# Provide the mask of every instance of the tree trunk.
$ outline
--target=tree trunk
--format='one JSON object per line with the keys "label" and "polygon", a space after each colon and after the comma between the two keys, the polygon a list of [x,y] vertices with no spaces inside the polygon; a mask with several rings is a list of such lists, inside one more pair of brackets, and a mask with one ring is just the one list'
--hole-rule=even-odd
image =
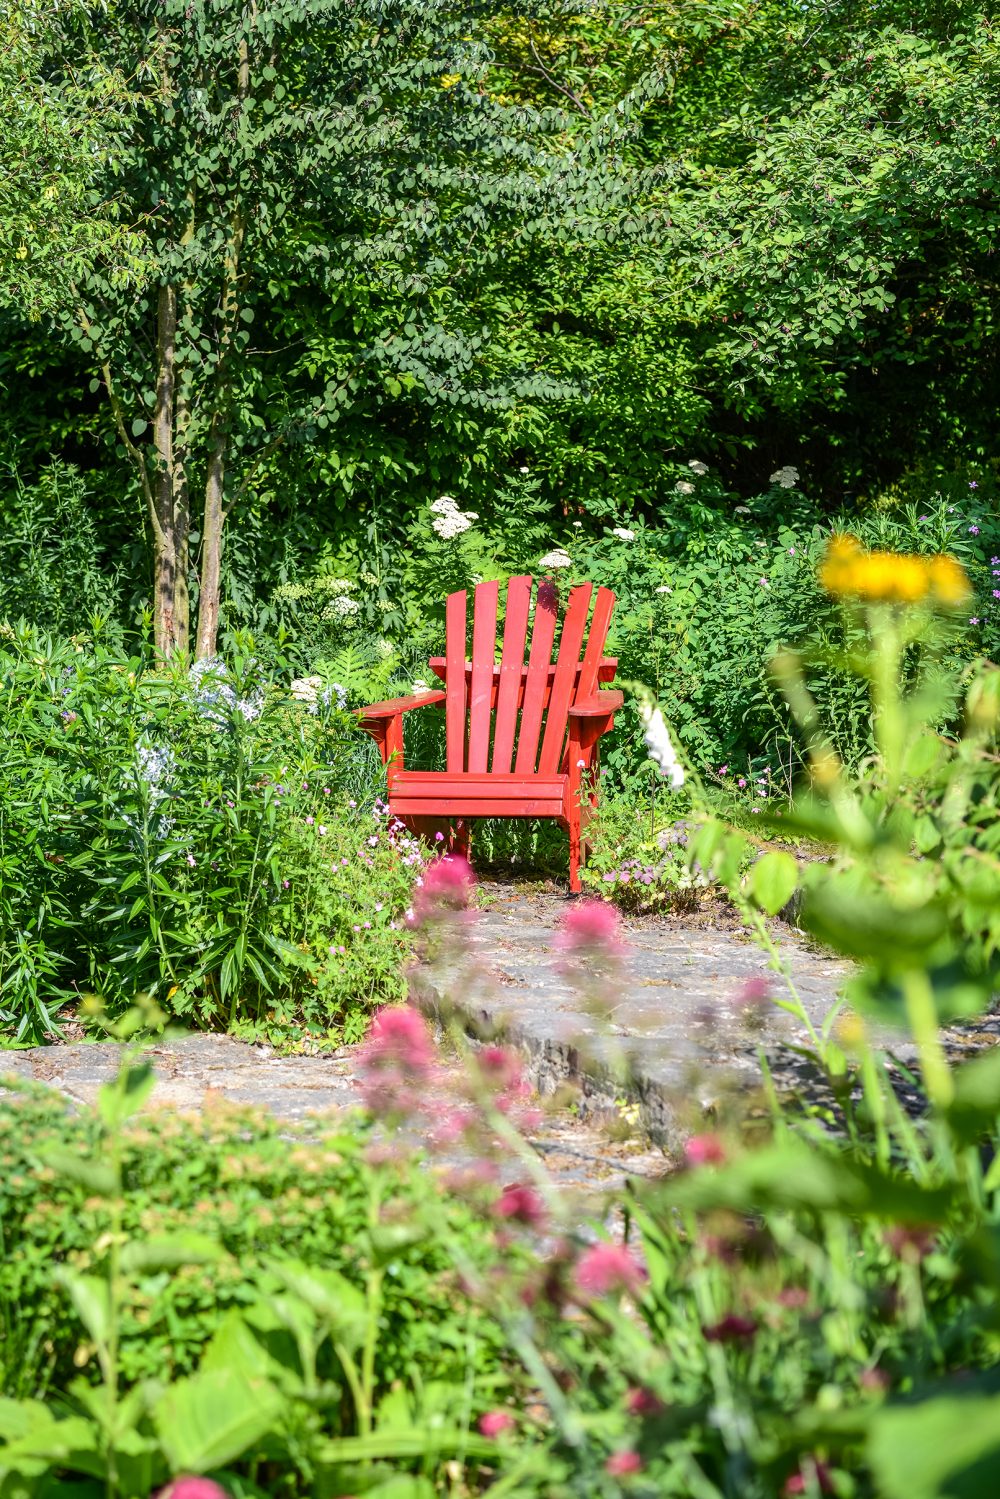
{"label": "tree trunk", "polygon": [[178,649],[178,622],[176,614],[177,542],[174,497],[174,436],[175,372],[174,363],[177,316],[176,288],[169,284],[160,287],[157,317],[157,376],[153,430],[155,461],[152,489],[154,642],[157,652],[164,656],[172,656]]}
{"label": "tree trunk", "polygon": [[199,660],[217,653],[217,637],[220,605],[222,538],[224,519],[223,502],[226,446],[227,441],[224,421],[218,417],[212,429],[206,481],[203,525],[196,655]]}
{"label": "tree trunk", "polygon": [[[201,544],[201,556],[196,657],[200,659],[216,655],[220,606],[223,529],[226,513],[224,509],[224,479],[229,430],[229,383],[233,336],[238,321],[240,263],[246,223],[238,208],[231,213],[219,310],[219,346],[214,407],[211,425]],[[250,80],[248,43],[244,36],[238,44],[238,96],[242,110],[249,95]],[[249,25],[255,25],[256,7],[251,4]]]}

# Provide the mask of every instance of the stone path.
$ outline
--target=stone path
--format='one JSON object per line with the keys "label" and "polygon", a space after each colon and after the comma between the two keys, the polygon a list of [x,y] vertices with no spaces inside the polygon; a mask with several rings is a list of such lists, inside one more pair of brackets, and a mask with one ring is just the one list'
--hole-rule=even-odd
{"label": "stone path", "polygon": [[[455,1012],[473,1033],[502,1036],[522,1051],[533,1081],[544,1097],[568,1080],[580,1087],[582,1106],[597,1108],[622,1094],[640,1103],[643,1123],[670,1147],[691,1130],[693,1118],[712,1110],[720,1094],[759,1084],[761,1046],[778,1078],[790,1084],[802,1069],[796,1053],[787,1047],[809,1043],[807,1026],[770,1002],[741,1003],[740,994],[749,979],[769,980],[776,997],[787,993],[762,952],[730,908],[720,903],[695,914],[625,919],[627,946],[618,975],[594,976],[590,991],[566,977],[554,939],[567,902],[555,894],[497,885],[486,887],[487,906],[470,929],[470,954],[463,963],[417,972],[413,986],[423,1007],[443,1018]],[[811,1023],[820,1032],[850,969],[819,951],[789,925],[776,921],[771,928]]]}
{"label": "stone path", "polygon": [[[553,940],[567,902],[553,889],[494,885],[484,888],[485,906],[470,927],[470,946],[464,961],[446,971],[426,967],[414,974],[413,995],[434,1015],[458,1014],[463,1028],[482,1034],[499,1032],[521,1050],[530,1079],[551,1106],[534,1142],[558,1175],[610,1183],[627,1174],[657,1174],[668,1162],[646,1133],[671,1150],[713,1104],[716,1094],[759,1082],[758,1044],[780,1063],[781,1042],[805,1040],[804,1028],[769,1004],[741,1008],[733,1003],[748,977],[768,974],[767,963],[726,906],[689,916],[639,918],[625,922],[628,948],[607,1015],[598,1016],[560,971]],[[313,1114],[343,1113],[356,1105],[352,1051],[285,1057],[223,1036],[185,1035],[163,1040],[149,1049],[158,1077],[150,1105],[198,1111],[209,1096],[269,1109],[281,1120],[303,1121]],[[114,1044],[77,1042],[6,1054],[0,1069],[54,1086],[80,1105],[89,1104],[117,1066],[118,1049]],[[813,951],[787,927],[781,940],[810,1016],[820,1026],[846,969]]]}

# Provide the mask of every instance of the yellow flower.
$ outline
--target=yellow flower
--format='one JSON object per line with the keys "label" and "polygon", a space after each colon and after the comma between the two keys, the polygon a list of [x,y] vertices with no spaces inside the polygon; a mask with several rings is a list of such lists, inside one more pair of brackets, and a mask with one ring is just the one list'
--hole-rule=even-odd
{"label": "yellow flower", "polygon": [[966,574],[960,563],[953,556],[941,554],[930,558],[927,564],[932,590],[939,601],[947,607],[961,607],[971,595],[971,588]]}
{"label": "yellow flower", "polygon": [[945,555],[930,557],[881,551],[864,551],[855,536],[837,535],[832,538],[819,569],[819,580],[829,593],[836,597],[857,599],[862,601],[910,604],[928,598],[946,607],[957,607],[965,602],[971,591],[964,569],[955,558]]}
{"label": "yellow flower", "polygon": [[457,74],[447,74],[441,76],[441,85],[443,89],[450,89],[457,85],[461,80],[461,75]]}

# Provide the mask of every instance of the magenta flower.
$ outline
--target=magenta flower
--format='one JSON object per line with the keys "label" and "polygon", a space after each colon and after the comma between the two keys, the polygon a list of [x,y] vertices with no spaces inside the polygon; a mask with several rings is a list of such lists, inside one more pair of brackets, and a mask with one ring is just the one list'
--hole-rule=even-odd
{"label": "magenta flower", "polygon": [[576,1283],[578,1290],[588,1297],[603,1297],[615,1291],[623,1291],[635,1296],[641,1291],[646,1277],[646,1272],[633,1255],[625,1246],[599,1242],[584,1253],[576,1267]]}
{"label": "magenta flower", "polygon": [[530,1228],[540,1228],[548,1218],[545,1206],[539,1195],[532,1187],[525,1185],[512,1185],[505,1188],[496,1206],[497,1214]]}
{"label": "magenta flower", "polygon": [[765,1004],[771,997],[771,980],[762,973],[755,973],[741,987],[736,998],[736,1004]]}
{"label": "magenta flower", "polygon": [[375,1018],[359,1057],[360,1085],[367,1108],[380,1115],[415,1113],[423,1101],[434,1064],[434,1049],[426,1022],[415,1009],[407,1006],[383,1010]]}
{"label": "magenta flower", "polygon": [[462,855],[446,854],[428,865],[421,879],[415,881],[418,888],[414,901],[413,926],[463,911],[467,908],[475,886],[475,878],[468,860]]}
{"label": "magenta flower", "polygon": [[229,1499],[226,1491],[213,1481],[202,1477],[182,1477],[175,1480],[159,1492],[155,1499]]}
{"label": "magenta flower", "polygon": [[821,1494],[833,1494],[835,1490],[830,1470],[820,1459],[810,1457],[806,1462],[806,1467],[802,1466],[787,1479],[782,1492],[786,1499],[794,1499],[794,1496],[805,1494],[812,1491],[813,1481]]}
{"label": "magenta flower", "polygon": [[493,1410],[482,1415],[477,1424],[481,1434],[488,1439],[496,1438],[504,1432],[513,1429],[515,1425],[514,1417],[508,1412],[503,1410]]}
{"label": "magenta flower", "polygon": [[685,1158],[690,1166],[713,1165],[723,1164],[725,1158],[725,1150],[722,1142],[716,1134],[704,1134],[690,1137],[684,1145]]}
{"label": "magenta flower", "polygon": [[624,1402],[626,1411],[634,1417],[653,1416],[660,1414],[666,1409],[663,1401],[651,1391],[644,1387],[635,1387],[628,1390]]}
{"label": "magenta flower", "polygon": [[642,1471],[644,1465],[638,1453],[630,1449],[623,1449],[611,1455],[604,1464],[605,1470],[610,1476],[627,1476]]}
{"label": "magenta flower", "polygon": [[717,1323],[702,1327],[703,1335],[708,1342],[748,1342],[756,1334],[757,1324],[753,1319],[730,1313]]}
{"label": "magenta flower", "polygon": [[584,900],[570,905],[563,915],[560,930],[555,939],[555,947],[570,953],[579,953],[595,949],[617,952],[622,946],[618,914],[611,905],[595,900]]}

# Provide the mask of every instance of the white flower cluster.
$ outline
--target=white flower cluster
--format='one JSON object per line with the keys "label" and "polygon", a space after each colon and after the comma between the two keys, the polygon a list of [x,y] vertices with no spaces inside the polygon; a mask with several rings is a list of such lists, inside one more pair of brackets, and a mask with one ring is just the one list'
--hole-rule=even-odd
{"label": "white flower cluster", "polygon": [[684,494],[690,494],[694,492],[695,487],[691,482],[683,480],[678,480],[674,487],[676,492]]}
{"label": "white flower cluster", "polygon": [[572,567],[572,561],[565,549],[557,547],[540,558],[538,563],[544,567],[559,569]]}
{"label": "white flower cluster", "polygon": [[321,613],[321,618],[325,620],[347,619],[357,615],[360,609],[360,605],[358,601],[344,594],[334,595],[324,607]]}
{"label": "white flower cluster", "polygon": [[786,465],[770,475],[769,483],[785,488],[790,488],[796,485],[800,477],[799,472],[794,466]]}
{"label": "white flower cluster", "polygon": [[612,528],[611,534],[625,541],[632,541],[635,537],[635,532],[630,529],[622,527]]}
{"label": "white flower cluster", "polygon": [[173,750],[168,746],[148,746],[139,745],[136,749],[136,778],[147,788],[148,808],[148,820],[135,816],[119,808],[121,819],[132,833],[134,845],[141,849],[144,831],[144,822],[150,836],[159,841],[167,838],[175,823],[175,818],[160,814],[154,815],[156,807],[169,796],[167,785],[173,777],[176,762]]}
{"label": "white flower cluster", "polygon": [[257,687],[248,698],[239,698],[228,678],[228,671],[220,657],[207,657],[195,662],[189,670],[189,678],[195,690],[195,707],[200,716],[222,727],[226,726],[232,715],[238,713],[246,722],[251,722],[260,716],[263,708],[264,696],[262,687]]}
{"label": "white flower cluster", "polygon": [[320,676],[314,675],[309,677],[296,679],[291,682],[290,691],[295,700],[306,705],[310,714],[317,715],[320,707],[328,707],[336,700],[337,709],[346,709],[348,697],[346,689],[339,683],[334,682],[324,687]]}
{"label": "white flower cluster", "polygon": [[698,476],[705,476],[709,471],[708,466],[696,458],[688,461],[688,468]]}
{"label": "white flower cluster", "polygon": [[674,789],[679,789],[684,785],[685,772],[679,761],[660,708],[644,702],[639,708],[644,731],[644,740],[649,756],[657,766],[662,776],[669,779]]}
{"label": "white flower cluster", "polygon": [[454,499],[444,494],[430,505],[431,511],[435,518],[432,522],[432,528],[443,539],[450,540],[468,530],[479,515],[475,512],[462,512]]}
{"label": "white flower cluster", "polygon": [[151,787],[151,800],[156,801],[167,794],[162,788],[163,783],[172,779],[175,763],[175,757],[172,749],[168,746],[137,746],[138,773],[140,778]]}

